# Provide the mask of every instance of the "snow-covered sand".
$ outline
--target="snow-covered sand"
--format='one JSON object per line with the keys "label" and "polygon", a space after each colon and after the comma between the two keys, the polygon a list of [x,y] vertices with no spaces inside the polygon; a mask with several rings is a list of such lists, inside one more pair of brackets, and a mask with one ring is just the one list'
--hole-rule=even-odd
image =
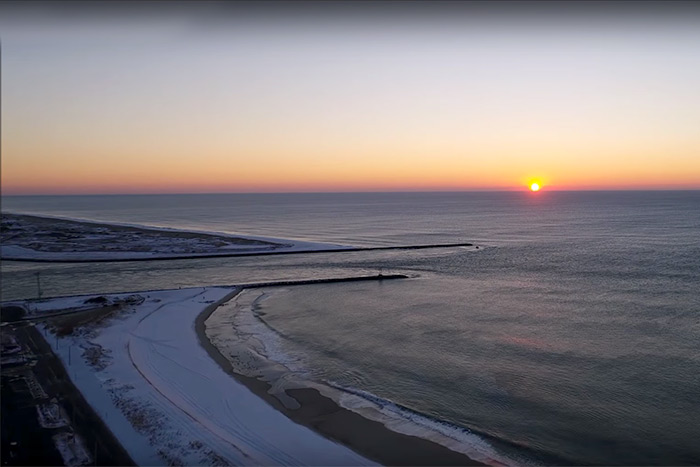
{"label": "snow-covered sand", "polygon": [[189,258],[324,250],[347,249],[347,246],[297,240],[274,238],[251,235],[176,229],[144,225],[112,223],[108,224],[88,220],[51,216],[43,216],[3,213],[2,220],[3,229],[0,256],[6,260],[49,261],[102,261]]}
{"label": "snow-covered sand", "polygon": [[[199,314],[226,301],[238,292],[235,288],[211,287],[167,291],[143,292],[144,303],[128,305],[119,315],[64,337],[53,334],[49,326],[40,326],[48,342],[63,361],[72,380],[136,462],[141,465],[184,464],[190,465],[233,464],[256,465],[367,465],[373,463],[350,450],[288,419],[226,373],[199,344],[194,323]],[[56,307],[72,304],[71,299],[57,299]],[[114,294],[106,297],[115,299],[132,294]],[[50,310],[50,300],[41,305],[46,312]]]}

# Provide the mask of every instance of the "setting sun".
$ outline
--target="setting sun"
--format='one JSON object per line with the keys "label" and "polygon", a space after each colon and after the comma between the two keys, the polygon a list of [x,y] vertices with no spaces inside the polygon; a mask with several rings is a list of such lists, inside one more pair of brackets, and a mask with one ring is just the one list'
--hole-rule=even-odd
{"label": "setting sun", "polygon": [[530,190],[534,192],[538,191],[540,190],[540,186],[539,184],[535,182],[530,185]]}

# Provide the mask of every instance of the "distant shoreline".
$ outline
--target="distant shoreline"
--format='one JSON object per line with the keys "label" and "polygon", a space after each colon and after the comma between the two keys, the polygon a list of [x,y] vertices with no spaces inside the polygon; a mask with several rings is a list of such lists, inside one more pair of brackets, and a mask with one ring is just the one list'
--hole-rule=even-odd
{"label": "distant shoreline", "polygon": [[[119,239],[118,234],[124,232],[146,236],[150,235],[180,240],[190,240],[223,241],[237,245],[238,251],[213,251],[197,253],[158,252],[143,251],[144,245],[135,242],[128,248],[118,251],[68,251],[64,250],[50,251],[33,250],[17,244],[6,244],[10,240],[17,237],[10,235],[3,239],[0,257],[3,261],[58,263],[84,263],[107,262],[151,261],[280,255],[311,254],[393,250],[409,250],[462,247],[473,247],[472,243],[461,242],[457,243],[385,246],[377,247],[358,247],[254,236],[250,235],[238,236],[214,232],[189,231],[156,227],[124,225],[63,218],[11,213],[3,213],[3,220],[15,218],[22,220],[28,219],[38,225],[44,225],[52,223],[83,226],[96,229],[109,229],[113,237]],[[24,243],[35,243],[48,240],[35,240],[31,238]]]}

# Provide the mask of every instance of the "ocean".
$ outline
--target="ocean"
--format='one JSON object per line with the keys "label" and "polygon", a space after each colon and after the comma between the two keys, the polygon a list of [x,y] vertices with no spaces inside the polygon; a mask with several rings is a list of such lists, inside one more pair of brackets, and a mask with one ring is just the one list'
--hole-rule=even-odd
{"label": "ocean", "polygon": [[70,264],[7,262],[2,263],[2,300],[36,297],[39,271],[44,296],[113,292],[378,273],[406,273],[410,280],[302,286],[262,291],[251,314],[269,331],[258,336],[271,355],[297,376],[345,390],[393,408],[409,422],[437,427],[471,442],[477,437],[508,459],[521,464],[700,465],[700,192],[541,192],[148,195],[100,196],[2,197],[3,212],[46,214],[99,221],[288,238],[360,246],[471,242],[480,249],[459,248],[142,262]]}

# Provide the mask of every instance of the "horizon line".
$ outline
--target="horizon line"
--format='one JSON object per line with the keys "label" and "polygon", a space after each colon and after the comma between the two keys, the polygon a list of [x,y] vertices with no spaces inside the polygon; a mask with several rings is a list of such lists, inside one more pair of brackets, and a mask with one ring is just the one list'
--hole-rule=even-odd
{"label": "horizon line", "polygon": [[[452,189],[440,190],[355,190],[333,191],[225,191],[203,192],[123,192],[116,193],[92,192],[66,193],[43,193],[7,194],[0,192],[0,197],[31,197],[54,196],[159,196],[182,195],[228,195],[232,194],[247,195],[305,194],[381,194],[434,193],[510,193],[515,192],[532,193],[528,188],[518,188],[516,189],[474,189],[456,190]],[[544,188],[533,195],[549,192],[669,192],[700,191],[700,187],[695,188],[596,188],[568,189]]]}

